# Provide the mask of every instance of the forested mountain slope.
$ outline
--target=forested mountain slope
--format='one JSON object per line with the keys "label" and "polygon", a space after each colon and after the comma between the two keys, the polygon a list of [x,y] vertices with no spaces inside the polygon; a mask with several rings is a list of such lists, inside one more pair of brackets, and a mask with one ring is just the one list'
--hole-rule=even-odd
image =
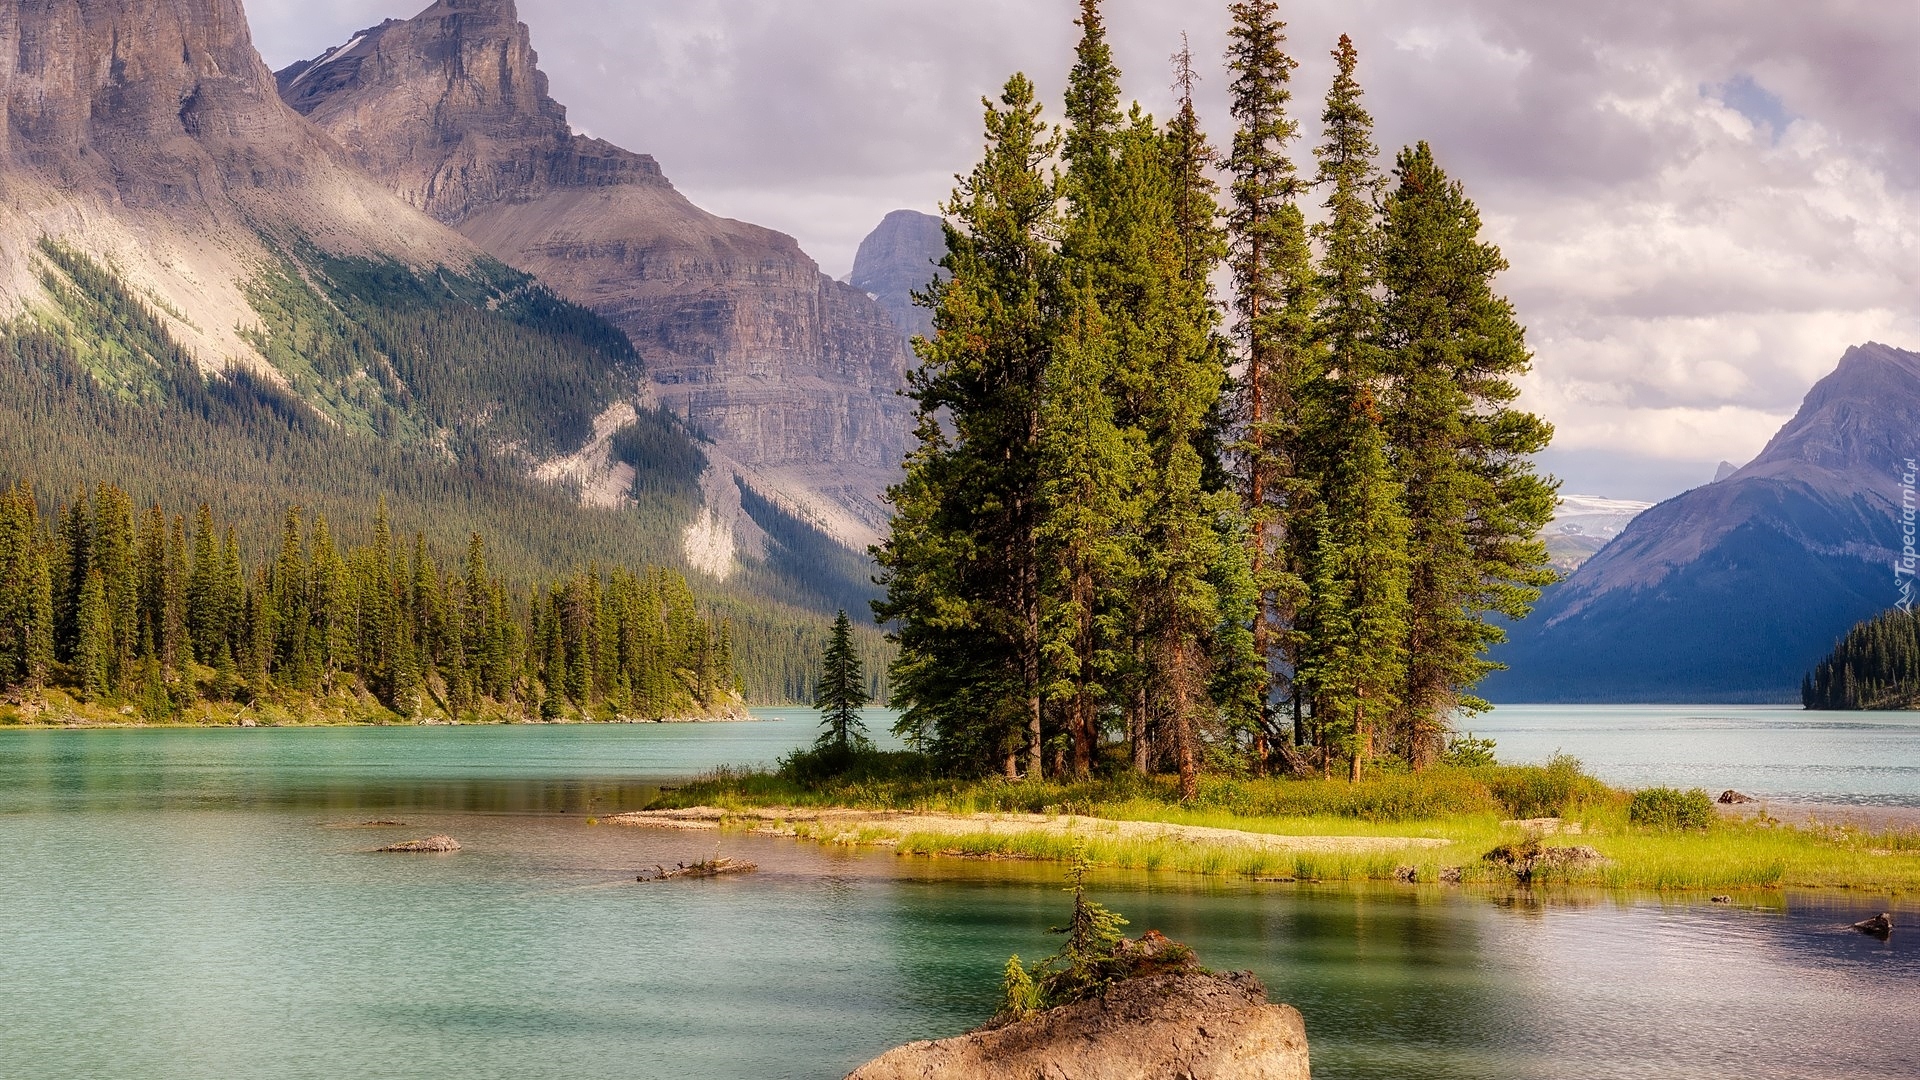
{"label": "forested mountain slope", "polygon": [[898,474],[912,424],[909,405],[899,396],[909,355],[887,312],[860,291],[826,277],[790,236],[705,213],[673,188],[652,158],[574,133],[549,87],[512,0],[441,0],[411,19],[388,21],[278,75],[284,100],[347,146],[357,162],[402,197],[509,263],[535,274],[567,298],[601,313],[629,334],[647,363],[652,397],[714,440],[713,508],[726,514],[708,540],[746,552],[765,545],[766,526],[730,496],[736,481],[862,551],[886,522],[880,495]]}
{"label": "forested mountain slope", "polygon": [[1900,598],[1893,564],[1901,548],[1902,477],[1913,470],[1913,433],[1920,428],[1920,354],[1872,343],[1849,349],[1836,370],[1811,389],[1797,416],[1778,433],[1758,458],[1725,479],[1682,494],[1642,514],[1608,546],[1550,593],[1496,655],[1513,669],[1490,679],[1489,695],[1499,701],[1777,702],[1798,701],[1802,678],[1854,624],[1892,606]]}

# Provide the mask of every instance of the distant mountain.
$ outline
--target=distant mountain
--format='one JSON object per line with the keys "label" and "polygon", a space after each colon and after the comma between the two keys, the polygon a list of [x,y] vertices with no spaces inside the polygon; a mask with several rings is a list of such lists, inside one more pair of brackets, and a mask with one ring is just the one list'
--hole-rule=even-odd
{"label": "distant mountain", "polygon": [[1497,702],[1797,702],[1800,679],[1855,623],[1889,608],[1900,597],[1892,563],[1901,545],[1902,474],[1920,450],[1920,355],[1875,343],[1849,349],[1834,372],[1811,389],[1800,410],[1756,459],[1720,481],[1687,492],[1639,515],[1614,541],[1549,594],[1531,617],[1512,628],[1512,641],[1495,654],[1513,669],[1490,678],[1486,693]]}
{"label": "distant mountain", "polygon": [[1563,572],[1570,572],[1579,568],[1615,538],[1640,514],[1651,508],[1654,504],[1584,495],[1565,495],[1560,498],[1557,512],[1542,534],[1547,543],[1552,566]]}
{"label": "distant mountain", "polygon": [[876,299],[892,316],[900,330],[906,337],[932,336],[932,311],[914,304],[913,293],[924,292],[937,275],[944,273],[937,265],[946,256],[946,241],[942,218],[911,210],[899,210],[889,213],[878,227],[861,242],[849,282]]}
{"label": "distant mountain", "polygon": [[574,133],[555,100],[512,0],[441,0],[409,20],[389,20],[277,75],[287,103],[348,147],[356,162],[403,198],[509,264],[528,271],[566,297],[606,316],[629,335],[646,363],[650,396],[710,438],[714,469],[705,484],[711,526],[688,541],[696,563],[724,572],[736,553],[763,549],[771,531],[744,509],[739,484],[860,550],[878,537],[887,520],[880,496],[899,470],[911,428],[910,403],[900,397],[908,354],[887,312],[859,290],[832,280],[785,234],[706,213],[675,190],[652,158]]}

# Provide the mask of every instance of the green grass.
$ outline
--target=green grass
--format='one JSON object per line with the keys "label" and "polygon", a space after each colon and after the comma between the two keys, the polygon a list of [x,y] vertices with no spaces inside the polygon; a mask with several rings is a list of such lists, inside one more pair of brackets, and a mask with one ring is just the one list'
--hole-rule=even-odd
{"label": "green grass", "polygon": [[1536,870],[1533,885],[1720,892],[1793,888],[1847,888],[1899,892],[1920,891],[1920,831],[1886,832],[1712,818],[1705,828],[1653,827],[1632,820],[1633,793],[1611,789],[1565,758],[1546,766],[1439,767],[1422,774],[1384,773],[1349,784],[1346,780],[1208,777],[1193,802],[1181,802],[1172,779],[1121,775],[1078,782],[957,781],[930,777],[911,755],[875,755],[845,778],[808,784],[779,773],[721,770],[662,797],[656,809],[710,806],[743,811],[776,807],[905,810],[940,813],[1031,813],[1198,826],[1289,836],[1371,836],[1445,839],[1447,845],[1362,852],[1283,852],[1257,849],[1243,843],[1004,831],[965,834],[885,827],[798,824],[791,830],[799,837],[828,842],[892,845],[902,855],[1069,862],[1082,851],[1094,865],[1116,869],[1179,872],[1233,878],[1326,882],[1393,881],[1409,869],[1419,883],[1439,882],[1444,870],[1456,871],[1462,884],[1513,887],[1515,876],[1483,858],[1493,847],[1522,841],[1530,834],[1515,819],[1560,817],[1569,831],[1545,838],[1548,845],[1590,846],[1605,856],[1605,863]]}

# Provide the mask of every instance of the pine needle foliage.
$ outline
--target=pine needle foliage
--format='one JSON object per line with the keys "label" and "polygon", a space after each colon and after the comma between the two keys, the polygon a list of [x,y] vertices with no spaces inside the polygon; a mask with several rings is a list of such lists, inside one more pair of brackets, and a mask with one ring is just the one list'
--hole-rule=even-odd
{"label": "pine needle foliage", "polygon": [[871,701],[861,660],[857,652],[848,615],[843,609],[837,615],[823,659],[821,677],[815,688],[814,703],[822,715],[822,731],[815,748],[845,759],[871,747],[860,711]]}

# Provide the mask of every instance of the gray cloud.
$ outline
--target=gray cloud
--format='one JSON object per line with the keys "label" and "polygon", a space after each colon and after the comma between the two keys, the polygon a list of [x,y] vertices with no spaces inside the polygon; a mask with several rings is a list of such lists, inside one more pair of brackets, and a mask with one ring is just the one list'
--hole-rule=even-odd
{"label": "gray cloud", "polygon": [[[1639,454],[1665,486],[1694,466],[1750,457],[1847,345],[1872,338],[1920,344],[1920,88],[1906,72],[1920,45],[1920,23],[1898,5],[1861,0],[1696,0],[1544,5],[1536,0],[1319,0],[1291,5],[1296,101],[1310,144],[1337,34],[1353,33],[1384,152],[1424,137],[1468,187],[1514,267],[1503,281],[1531,328],[1538,361],[1526,400],[1559,425],[1563,463],[1575,484],[1624,482],[1580,463]],[[979,98],[1022,69],[1055,101],[1071,61],[1074,5],[1068,0],[973,0],[965,5],[908,0],[521,0],[555,92],[580,128],[658,157],[677,185],[708,209],[793,232],[832,274],[845,273],[859,239],[888,209],[934,207],[979,152]],[[1225,1],[1108,0],[1107,10],[1130,93],[1163,114],[1170,99],[1167,59],[1186,30],[1206,69],[1201,102],[1217,138],[1226,136],[1225,78],[1214,62],[1225,46]],[[312,54],[383,18],[414,14],[373,0],[251,0],[255,39],[275,67]]]}

